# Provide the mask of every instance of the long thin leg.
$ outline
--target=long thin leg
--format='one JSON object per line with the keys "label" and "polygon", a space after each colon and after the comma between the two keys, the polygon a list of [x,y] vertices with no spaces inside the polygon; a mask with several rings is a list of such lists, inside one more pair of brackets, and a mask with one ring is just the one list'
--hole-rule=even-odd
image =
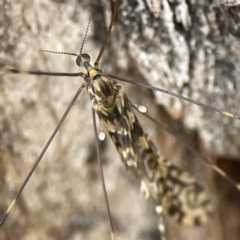
{"label": "long thin leg", "polygon": [[9,206],[7,210],[0,221],[0,226],[2,226],[6,219],[9,213],[15,204],[21,193],[22,192],[33,173],[36,168],[44,155],[46,151],[50,145],[56,134],[57,133],[68,114],[75,102],[82,90],[82,89],[86,87],[86,83],[83,83],[78,90],[75,95],[65,112],[62,117],[52,134],[47,142],[39,156],[31,169],[28,174],[24,181],[17,192],[15,197]]}
{"label": "long thin leg", "polygon": [[111,237],[112,240],[115,240],[114,229],[113,223],[111,215],[110,207],[108,198],[106,188],[104,177],[101,160],[100,158],[99,141],[97,132],[96,121],[95,113],[93,109],[92,108],[93,125],[94,129],[94,133],[96,142],[97,158],[98,158],[99,172],[102,184],[103,191],[106,205],[110,225]]}
{"label": "long thin leg", "polygon": [[108,41],[108,39],[110,35],[112,28],[116,18],[118,10],[120,6],[121,2],[121,0],[118,0],[116,4],[114,12],[112,16],[110,24],[105,38],[99,53],[97,58],[94,64],[94,67],[97,68],[98,68],[98,65],[103,53]]}
{"label": "long thin leg", "polygon": [[111,74],[105,73],[103,73],[107,76],[120,81],[126,82],[140,86],[156,91],[164,93],[175,97],[180,99],[194,104],[202,107],[224,115],[228,117],[239,119],[240,119],[240,115],[238,115],[225,111],[224,111],[212,106],[199,102],[183,96],[179,94],[173,92],[160,88],[144,84],[132,81],[132,80],[125,78],[116,76]]}

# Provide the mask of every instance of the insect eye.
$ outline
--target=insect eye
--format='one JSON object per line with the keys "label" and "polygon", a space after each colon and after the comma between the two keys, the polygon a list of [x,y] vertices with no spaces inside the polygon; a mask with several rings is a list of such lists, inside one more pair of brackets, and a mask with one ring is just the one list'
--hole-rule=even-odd
{"label": "insect eye", "polygon": [[81,54],[81,55],[77,57],[76,62],[77,65],[81,67],[83,67],[85,62],[89,62],[88,63],[90,62],[90,56],[88,54],[84,53],[85,54]]}
{"label": "insect eye", "polygon": [[83,60],[83,62],[90,62],[90,57],[87,53],[83,53],[82,55],[81,53],[81,56]]}
{"label": "insect eye", "polygon": [[83,66],[82,61],[82,60],[81,56],[78,56],[76,60],[76,64],[81,67]]}

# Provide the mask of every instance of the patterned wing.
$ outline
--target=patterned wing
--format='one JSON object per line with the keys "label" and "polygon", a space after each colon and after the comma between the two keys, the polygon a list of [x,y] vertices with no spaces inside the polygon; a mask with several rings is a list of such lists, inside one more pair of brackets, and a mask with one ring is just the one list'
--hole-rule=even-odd
{"label": "patterned wing", "polygon": [[198,225],[206,223],[208,219],[208,215],[212,212],[213,208],[212,204],[206,191],[197,183],[196,179],[187,172],[170,163],[168,160],[158,155],[156,147],[153,143],[143,131],[132,109],[126,94],[122,92],[121,96],[122,115],[129,119],[128,130],[132,140],[131,144],[129,148],[132,149],[137,158],[136,163],[137,161],[138,174],[141,180],[141,188],[146,197],[152,197],[157,206],[156,209],[159,214],[163,213],[171,216],[179,223],[187,226]]}
{"label": "patterned wing", "polygon": [[[165,159],[159,156],[155,146],[144,132],[134,112],[128,99],[121,86],[109,78],[102,75],[97,77],[104,82],[104,90],[110,89],[108,85],[112,83],[111,90],[116,94],[114,98],[110,98],[111,94],[107,95],[105,93],[104,98],[92,97],[92,106],[105,126],[117,149],[125,165],[140,179],[141,185],[141,189],[147,198],[151,197],[154,201],[156,205],[156,209],[159,214],[168,214],[181,224],[190,226],[191,225],[201,224],[206,222],[209,214],[212,210],[212,205],[207,194],[203,189],[189,173],[178,168]],[[96,88],[90,93],[96,92]],[[110,101],[106,101],[108,97],[111,101],[110,105]]]}

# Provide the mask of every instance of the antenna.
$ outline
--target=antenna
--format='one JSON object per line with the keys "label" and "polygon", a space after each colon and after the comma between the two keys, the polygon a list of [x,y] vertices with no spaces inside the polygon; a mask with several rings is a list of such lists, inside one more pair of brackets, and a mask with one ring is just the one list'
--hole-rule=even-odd
{"label": "antenna", "polygon": [[89,19],[88,23],[84,37],[82,43],[80,50],[80,56],[82,53],[83,47],[86,39],[90,24],[90,20]]}
{"label": "antenna", "polygon": [[78,54],[74,53],[64,52],[60,52],[48,50],[39,50],[39,51],[51,53],[57,54],[61,54],[70,55],[77,56],[78,58]]}
{"label": "antenna", "polygon": [[75,53],[63,52],[54,51],[48,50],[41,50],[43,49],[39,50],[39,51],[51,53],[55,54],[59,54],[70,55],[78,57],[81,56],[84,44],[86,39],[90,24],[90,20],[89,19],[85,34],[84,35],[84,36],[81,46],[79,55]]}

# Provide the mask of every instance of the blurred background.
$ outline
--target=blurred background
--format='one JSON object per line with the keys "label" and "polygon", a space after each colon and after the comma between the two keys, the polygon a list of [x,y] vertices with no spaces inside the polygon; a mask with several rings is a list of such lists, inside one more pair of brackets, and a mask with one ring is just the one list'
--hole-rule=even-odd
{"label": "blurred background", "polygon": [[[233,113],[240,115],[239,102],[239,5],[234,1],[150,1],[123,1],[109,41],[100,64],[103,71],[169,90]],[[0,239],[110,239],[107,215],[98,172],[92,123],[91,108],[87,92],[83,91],[57,136],[0,231]],[[182,138],[190,144],[199,153],[205,155],[228,173],[232,177],[240,182],[240,141],[238,135],[240,127],[239,120],[224,117],[214,112],[204,110],[191,104],[184,103],[174,98],[131,85],[123,84],[129,98],[134,103],[146,106],[149,114],[170,128],[178,138],[173,137],[143,116],[137,114],[143,127],[159,148],[159,152],[175,164],[191,172],[210,193],[215,206],[215,210],[206,226],[187,228],[180,226],[171,219],[166,219],[168,239],[209,239],[213,240],[238,239],[240,228],[240,193],[225,180],[217,175],[182,144]],[[0,4],[1,17],[0,65],[23,69],[62,72],[74,72],[85,71],[76,66],[74,56],[58,55],[39,52],[40,49],[78,53],[89,21],[91,20],[89,32],[83,50],[90,54],[94,63],[104,38],[111,17],[113,2],[103,0],[99,1],[55,0],[13,1],[2,0]],[[69,78],[0,74],[0,214],[4,213],[18,189],[83,80],[78,78]],[[115,227],[117,239],[160,239],[157,228],[158,218],[151,201],[146,201],[139,190],[139,182],[126,170],[112,142],[108,139],[101,144],[101,151],[108,194]]]}

